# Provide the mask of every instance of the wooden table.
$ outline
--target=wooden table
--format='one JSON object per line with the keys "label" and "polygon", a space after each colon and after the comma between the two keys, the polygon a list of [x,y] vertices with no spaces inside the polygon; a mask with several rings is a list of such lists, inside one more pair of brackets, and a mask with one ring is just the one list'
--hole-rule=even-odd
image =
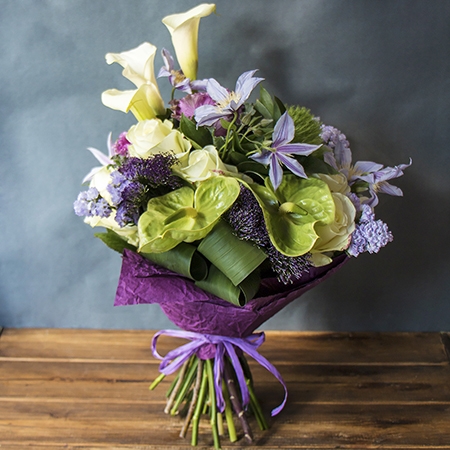
{"label": "wooden table", "polygon": [[[345,333],[266,332],[266,342],[260,350],[280,371],[289,389],[289,403],[276,419],[269,419],[271,429],[262,433],[250,418],[255,435],[254,445],[249,445],[243,439],[233,444],[222,438],[222,449],[273,449],[450,449],[450,339],[448,333],[397,333],[391,334]],[[0,339],[0,449],[97,449],[173,449],[190,448],[190,439],[179,439],[181,419],[163,414],[165,392],[170,381],[165,381],[154,391],[149,391],[148,386],[158,373],[158,362],[153,359],[149,347],[153,333],[149,331],[107,331],[52,329],[4,329]],[[257,392],[267,413],[282,400],[283,390],[277,381],[264,369],[252,362]],[[212,440],[205,421],[200,428],[199,449],[211,448]],[[177,339],[161,338],[160,349],[163,353],[181,344]]]}

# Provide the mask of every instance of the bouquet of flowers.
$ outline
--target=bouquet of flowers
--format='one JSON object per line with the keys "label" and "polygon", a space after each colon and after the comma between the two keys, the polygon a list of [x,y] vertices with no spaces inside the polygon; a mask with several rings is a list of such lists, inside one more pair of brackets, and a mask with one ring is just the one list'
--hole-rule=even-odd
{"label": "bouquet of flowers", "polygon": [[[100,164],[83,179],[90,184],[74,203],[75,212],[93,227],[104,227],[107,232],[95,234],[106,244],[124,256],[115,305],[157,303],[180,330],[162,330],[153,339],[153,354],[163,360],[160,366],[161,376],[151,385],[152,390],[166,375],[178,372],[168,392],[167,413],[185,415],[182,437],[192,424],[192,444],[196,446],[199,420],[203,412],[209,412],[215,448],[219,448],[224,414],[230,440],[238,439],[232,414],[237,415],[247,440],[252,436],[246,414],[253,413],[261,429],[268,428],[253,388],[253,381],[245,355],[249,355],[275,375],[285,388],[284,402],[272,411],[273,416],[281,410],[286,400],[286,389],[280,374],[257,350],[264,340],[264,333],[254,333],[255,329],[289,303],[333,273],[349,259],[363,252],[375,253],[393,239],[388,227],[374,215],[379,193],[401,196],[403,192],[388,181],[400,176],[411,163],[390,167],[367,161],[352,162],[352,154],[346,136],[335,128],[324,124],[306,108],[285,104],[263,88],[255,69],[238,76],[234,90],[226,88],[213,78],[197,79],[199,20],[215,11],[215,4],[202,4],[185,13],[164,17],[163,22],[170,31],[179,67],[168,50],[162,49],[163,64],[156,78],[154,71],[155,46],[147,42],[124,53],[107,53],[107,64],[118,63],[123,67],[123,75],[136,86],[123,92],[113,88],[102,93],[102,103],[113,109],[133,113],[138,121],[115,140],[108,136],[108,154],[89,148]],[[183,338],[190,341],[163,357],[156,350],[157,338],[163,334]],[[167,105],[160,95],[157,78],[167,78],[172,87],[172,96]],[[255,101],[249,100],[257,85],[260,93]]]}

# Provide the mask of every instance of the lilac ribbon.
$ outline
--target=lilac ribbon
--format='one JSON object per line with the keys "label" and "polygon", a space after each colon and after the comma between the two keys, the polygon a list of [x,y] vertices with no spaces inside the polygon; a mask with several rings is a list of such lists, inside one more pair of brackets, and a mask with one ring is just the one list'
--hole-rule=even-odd
{"label": "lilac ribbon", "polygon": [[[272,410],[271,415],[275,416],[283,409],[287,400],[287,388],[278,370],[265,358],[256,351],[264,341],[265,337],[263,332],[253,334],[244,338],[240,338],[203,334],[179,330],[161,330],[154,335],[152,342],[152,352],[155,358],[162,360],[158,370],[165,375],[174,373],[193,355],[197,353],[203,348],[213,346],[215,347],[214,364],[214,380],[216,395],[217,406],[220,412],[224,412],[225,406],[222,390],[223,369],[225,353],[229,356],[233,365],[241,391],[243,407],[245,408],[250,403],[250,396],[242,367],[236,352],[235,347],[240,349],[251,357],[275,376],[275,377],[283,386],[285,393],[282,403],[276,408]],[[156,349],[157,339],[162,335],[187,339],[191,341],[171,351],[164,357],[159,354]]]}

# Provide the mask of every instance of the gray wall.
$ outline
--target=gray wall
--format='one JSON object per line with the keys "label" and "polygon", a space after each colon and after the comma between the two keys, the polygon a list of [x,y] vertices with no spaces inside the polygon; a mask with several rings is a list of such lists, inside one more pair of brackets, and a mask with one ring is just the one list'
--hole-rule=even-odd
{"label": "gray wall", "polygon": [[[288,103],[300,103],[312,109],[326,123],[341,128],[350,140],[355,160],[373,160],[390,165],[406,163],[411,156],[415,163],[397,183],[405,192],[405,198],[383,197],[376,215],[388,223],[396,239],[377,255],[363,255],[351,261],[341,272],[304,296],[266,324],[266,328],[313,330],[446,330],[450,329],[449,275],[449,157],[450,3],[446,0],[290,0],[217,0],[218,15],[202,19],[200,34],[200,77],[216,77],[223,85],[232,87],[240,73],[257,67],[266,79],[265,87]],[[171,326],[157,306],[112,308],[121,259],[92,236],[94,231],[73,214],[72,204],[81,188],[81,179],[96,162],[86,149],[90,145],[103,150],[109,130],[116,135],[130,126],[133,118],[102,106],[99,95],[107,88],[128,88],[119,66],[106,66],[104,54],[133,48],[144,41],[171,48],[169,34],[159,19],[168,14],[185,10],[198,3],[192,0],[0,0],[0,62],[1,169],[0,326],[19,327],[160,328]]]}

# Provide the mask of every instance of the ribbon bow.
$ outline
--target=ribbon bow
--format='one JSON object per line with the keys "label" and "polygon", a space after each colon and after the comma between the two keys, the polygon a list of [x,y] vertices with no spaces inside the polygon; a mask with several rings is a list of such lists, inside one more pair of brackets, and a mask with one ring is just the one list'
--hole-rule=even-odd
{"label": "ribbon bow", "polygon": [[[162,360],[158,371],[166,375],[172,374],[180,368],[188,359],[202,348],[206,346],[215,346],[214,365],[214,378],[217,406],[219,411],[223,412],[225,408],[225,403],[221,386],[222,386],[224,359],[226,353],[229,356],[234,368],[240,388],[244,408],[250,403],[250,396],[242,366],[236,353],[235,346],[250,356],[262,366],[272,373],[283,386],[285,393],[282,403],[276,408],[272,410],[271,415],[275,416],[283,409],[287,400],[287,388],[278,370],[265,358],[256,351],[264,341],[265,337],[263,332],[253,334],[244,338],[237,338],[222,336],[203,334],[179,330],[161,330],[154,335],[152,342],[152,352],[155,358]],[[164,357],[159,354],[156,349],[157,339],[162,335],[187,339],[191,341],[171,351]]]}

